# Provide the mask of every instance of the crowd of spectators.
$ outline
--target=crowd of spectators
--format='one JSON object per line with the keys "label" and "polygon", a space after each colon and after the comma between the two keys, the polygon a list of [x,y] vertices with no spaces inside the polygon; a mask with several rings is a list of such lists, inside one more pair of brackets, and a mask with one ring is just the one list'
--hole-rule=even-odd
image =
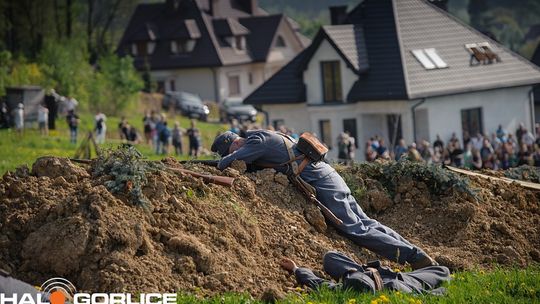
{"label": "crowd of spectators", "polygon": [[383,138],[375,136],[365,143],[365,159],[370,162],[379,159],[391,159],[398,160],[404,157],[410,160],[436,164],[443,164],[475,170],[486,169],[499,170],[523,165],[540,166],[540,124],[536,125],[535,135],[521,124],[514,132],[508,132],[500,125],[491,135],[479,133],[473,136],[464,133],[463,142],[459,140],[455,133],[445,142],[438,134],[433,144],[423,139],[419,144],[413,142],[409,145],[401,138],[393,148],[388,147]]}

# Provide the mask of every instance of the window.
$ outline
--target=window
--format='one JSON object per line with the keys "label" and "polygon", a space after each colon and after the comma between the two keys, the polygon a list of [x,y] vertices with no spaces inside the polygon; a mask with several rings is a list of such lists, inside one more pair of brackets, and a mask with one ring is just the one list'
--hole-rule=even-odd
{"label": "window", "polygon": [[239,51],[244,51],[246,48],[245,41],[245,37],[243,36],[234,36],[233,43],[233,48],[234,48]]}
{"label": "window", "polygon": [[236,76],[230,76],[228,77],[229,91],[229,96],[236,96],[240,95],[240,76],[238,75],[234,75]]}
{"label": "window", "polygon": [[279,35],[278,37],[277,35],[276,42],[275,46],[278,47],[286,47],[286,45],[285,41],[282,36]]}
{"label": "window", "polygon": [[354,140],[355,148],[358,148],[357,132],[357,128],[356,119],[354,118],[350,119],[344,119],[343,122],[343,131],[348,133]]}
{"label": "window", "polygon": [[392,146],[398,145],[399,139],[403,138],[401,122],[401,115],[397,114],[389,114],[385,116],[387,117],[388,137],[390,139],[389,144]]}
{"label": "window", "polygon": [[176,91],[175,82],[174,78],[173,80],[172,78],[169,82],[169,85],[170,91]]}
{"label": "window", "polygon": [[326,144],[329,149],[333,148],[332,147],[332,143],[331,128],[330,120],[320,120],[319,123],[320,134],[321,134],[320,138],[324,144]]}
{"label": "window", "polygon": [[165,82],[163,81],[157,81],[157,88],[156,92],[159,93],[165,93]]}
{"label": "window", "polygon": [[147,47],[147,43],[145,42],[137,42],[136,45],[136,54],[134,55],[142,56],[146,56],[148,53]]}
{"label": "window", "polygon": [[195,40],[189,39],[180,39],[182,40],[177,40],[171,41],[171,52],[172,54],[176,54],[185,53],[193,51],[193,50],[195,46]]}
{"label": "window", "polygon": [[422,65],[427,70],[448,68],[448,64],[438,55],[435,48],[428,48],[426,49],[417,49],[411,51],[414,56]]}
{"label": "window", "polygon": [[464,139],[468,136],[474,136],[479,133],[483,133],[482,109],[483,108],[474,108],[468,109],[461,110],[462,129],[463,137]]}
{"label": "window", "polygon": [[253,83],[253,76],[252,72],[249,72],[248,75],[248,80],[250,85],[254,84]]}
{"label": "window", "polygon": [[338,61],[328,61],[324,62],[321,62],[321,66],[323,87],[323,98],[324,102],[337,102],[342,101],[342,87],[341,83],[340,62]]}

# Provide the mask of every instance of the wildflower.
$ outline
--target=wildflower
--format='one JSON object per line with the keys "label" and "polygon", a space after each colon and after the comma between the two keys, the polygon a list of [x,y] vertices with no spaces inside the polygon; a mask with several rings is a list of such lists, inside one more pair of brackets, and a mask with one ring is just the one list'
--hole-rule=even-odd
{"label": "wildflower", "polygon": [[371,300],[370,304],[379,304],[378,300],[376,299],[372,300]]}
{"label": "wildflower", "polygon": [[301,287],[297,287],[296,286],[295,291],[300,292],[302,291],[302,288]]}
{"label": "wildflower", "polygon": [[378,301],[379,299],[380,303],[388,303],[390,302],[389,298],[385,295],[380,295]]}
{"label": "wildflower", "polygon": [[350,304],[356,304],[356,299],[352,298],[350,299],[349,299],[347,303]]}

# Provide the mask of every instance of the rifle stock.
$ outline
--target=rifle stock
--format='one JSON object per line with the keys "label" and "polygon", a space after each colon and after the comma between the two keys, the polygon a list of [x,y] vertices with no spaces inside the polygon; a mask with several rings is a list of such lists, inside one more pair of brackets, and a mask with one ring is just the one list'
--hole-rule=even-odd
{"label": "rifle stock", "polygon": [[190,175],[194,177],[201,178],[206,182],[208,183],[212,183],[224,186],[231,187],[234,181],[234,178],[223,176],[218,176],[203,174],[189,170],[185,169],[175,168],[167,168],[167,170],[173,171],[173,172],[186,174]]}
{"label": "rifle stock", "polygon": [[218,167],[217,166],[219,162],[218,160],[187,160],[185,161],[180,161],[181,164],[201,164],[214,167]]}

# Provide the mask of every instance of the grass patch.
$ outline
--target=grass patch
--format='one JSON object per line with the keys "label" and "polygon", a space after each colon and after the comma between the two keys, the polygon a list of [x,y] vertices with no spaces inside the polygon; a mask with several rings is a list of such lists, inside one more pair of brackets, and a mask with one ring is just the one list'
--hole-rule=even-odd
{"label": "grass patch", "polygon": [[[525,269],[510,269],[496,268],[488,272],[481,271],[459,272],[452,275],[454,279],[443,286],[447,288],[447,293],[442,296],[405,294],[401,292],[393,292],[387,291],[374,294],[362,294],[348,290],[344,291],[333,291],[326,289],[308,293],[304,290],[300,289],[288,294],[286,298],[278,302],[295,304],[306,303],[343,303],[347,304],[366,303],[374,304],[393,303],[408,304],[431,303],[540,303],[540,265],[535,265]],[[227,293],[212,297],[205,297],[196,292],[195,294],[179,293],[178,304],[189,303],[263,303],[259,300],[255,299],[246,294]]]}

